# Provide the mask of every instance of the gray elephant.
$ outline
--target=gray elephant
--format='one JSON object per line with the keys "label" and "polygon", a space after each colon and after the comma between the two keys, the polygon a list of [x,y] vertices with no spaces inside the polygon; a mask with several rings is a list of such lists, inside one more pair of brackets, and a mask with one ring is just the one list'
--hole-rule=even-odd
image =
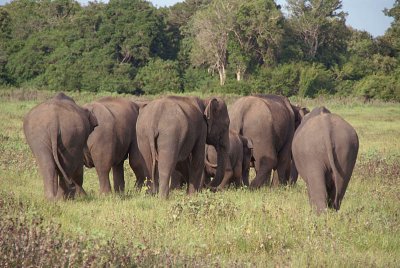
{"label": "gray elephant", "polygon": [[328,207],[339,210],[356,161],[359,147],[359,143],[357,134],[353,127],[338,115],[332,114],[329,110],[324,107],[319,107],[314,109],[306,116],[294,135],[292,147],[294,163],[300,175],[306,182],[311,205],[316,209],[317,213],[324,211]]}
{"label": "gray elephant", "polygon": [[72,197],[76,194],[83,194],[85,193],[82,187],[83,181],[83,150],[89,135],[97,125],[97,119],[90,111],[77,105],[73,99],[60,92],[53,98],[35,107],[25,116],[23,126],[25,137],[36,159],[39,169],[44,181],[44,185],[45,195],[48,200],[54,200],[63,198]]}
{"label": "gray elephant", "polygon": [[[234,183],[236,187],[240,186],[243,183],[248,186],[248,174],[250,166],[254,164],[253,151],[253,146],[251,140],[244,137],[231,130],[229,132],[229,143],[230,143],[228,155],[228,160],[226,164],[223,178],[220,184],[215,187],[212,187],[213,190],[221,190],[228,184]],[[202,182],[202,186],[211,186],[211,177],[215,177],[218,165],[217,164],[217,152],[214,146],[210,145],[206,145],[205,154],[205,165]],[[178,163],[171,177],[171,183],[170,188],[172,189],[181,188],[187,181],[189,171],[189,167],[187,161]]]}
{"label": "gray elephant", "polygon": [[[246,138],[231,130],[230,130],[229,134],[230,148],[228,155],[229,155],[229,160],[226,165],[225,170],[224,176],[222,181],[217,187],[217,189],[223,189],[227,184],[234,183],[236,187],[241,186],[243,182],[247,186],[249,186],[248,180],[249,170],[252,163],[254,164],[253,151],[253,145],[250,139]],[[210,178],[215,177],[216,173],[217,165],[217,152],[215,148],[210,145],[206,145],[205,167],[203,175],[203,179],[206,185],[210,185]]]}
{"label": "gray elephant", "polygon": [[254,147],[253,152],[255,162],[256,178],[250,183],[250,188],[257,188],[270,183],[271,171],[277,169],[277,182],[274,184],[287,184],[289,180],[291,155],[291,144],[295,129],[301,120],[300,108],[291,104],[286,97],[271,95],[255,95],[240,98],[230,108],[229,113],[231,124],[231,129],[246,137],[251,139]]}
{"label": "gray elephant", "polygon": [[141,186],[146,177],[144,162],[142,157],[138,149],[136,139],[136,123],[140,108],[146,104],[134,102],[120,98],[106,97],[85,105],[83,106],[91,111],[96,117],[98,121],[98,125],[95,130],[91,133],[87,141],[87,146],[85,149],[85,165],[90,168],[95,167],[97,173],[99,178],[100,188],[100,193],[109,193],[111,189],[109,178],[109,174],[112,167],[113,172],[114,192],[124,191],[125,185],[123,165],[129,154],[129,163],[137,178],[137,184]]}
{"label": "gray elephant", "polygon": [[218,168],[215,180],[218,185],[221,183],[227,159],[227,153],[229,149],[229,118],[226,104],[222,99],[216,98],[204,100],[194,97],[181,97],[171,96],[152,101],[147,106],[140,110],[136,127],[137,133],[138,145],[146,163],[147,171],[151,174],[153,194],[158,192],[162,198],[168,197],[169,191],[170,178],[178,163],[187,163],[189,175],[188,191],[189,195],[200,189],[201,185],[202,174],[204,167],[205,143],[210,144],[216,147]]}

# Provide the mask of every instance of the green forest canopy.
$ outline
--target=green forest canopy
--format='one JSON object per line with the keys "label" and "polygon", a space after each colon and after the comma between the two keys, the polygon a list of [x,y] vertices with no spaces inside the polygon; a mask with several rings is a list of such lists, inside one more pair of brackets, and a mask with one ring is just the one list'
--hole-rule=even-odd
{"label": "green forest canopy", "polygon": [[346,25],[346,14],[342,10],[342,0],[287,0],[288,17],[283,15],[282,8],[273,0],[187,0],[167,8],[156,8],[150,2],[142,0],[110,0],[108,4],[93,2],[84,7],[74,0],[15,0],[0,7],[0,85],[21,87],[25,86],[55,90],[103,91],[133,93],[157,94],[163,92],[186,92],[190,91],[245,94],[254,93],[270,93],[311,97],[324,94],[350,95],[400,101],[400,0],[396,0],[392,8],[382,11],[393,19],[393,23],[383,36],[374,38],[368,32],[356,30]]}

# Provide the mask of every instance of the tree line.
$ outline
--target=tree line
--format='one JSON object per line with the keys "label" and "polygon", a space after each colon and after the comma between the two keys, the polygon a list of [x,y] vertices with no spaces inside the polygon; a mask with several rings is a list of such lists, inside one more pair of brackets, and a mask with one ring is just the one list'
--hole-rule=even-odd
{"label": "tree line", "polygon": [[142,0],[110,0],[107,4],[94,1],[84,7],[74,0],[15,0],[0,7],[0,85],[13,86],[27,86],[54,90],[107,91],[111,92],[156,94],[164,92],[185,92],[189,91],[244,94],[257,93],[270,93],[294,96],[314,97],[323,94],[351,95],[388,100],[400,101],[400,0],[396,0],[392,8],[383,10],[385,15],[393,18],[393,22],[384,35],[376,38],[367,32],[354,29],[346,25],[346,13],[342,11],[342,0],[288,0],[284,8],[272,0],[187,0],[167,8],[156,8],[150,2]]}

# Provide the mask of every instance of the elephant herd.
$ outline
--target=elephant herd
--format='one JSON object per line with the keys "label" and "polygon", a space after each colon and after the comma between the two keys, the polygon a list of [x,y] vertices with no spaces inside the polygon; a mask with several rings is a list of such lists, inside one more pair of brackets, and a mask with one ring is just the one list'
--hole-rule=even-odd
{"label": "elephant herd", "polygon": [[[358,137],[353,127],[340,117],[323,107],[316,108],[312,111],[291,104],[286,97],[271,95],[254,95],[239,98],[229,109],[223,99],[214,97],[205,100],[195,97],[169,96],[146,102],[136,102],[120,98],[106,97],[80,107],[71,97],[59,92],[55,97],[35,107],[25,116],[23,126],[26,139],[34,155],[44,182],[45,197],[50,200],[68,198],[85,193],[83,187],[83,166],[95,168],[99,179],[100,193],[111,193],[109,173],[113,171],[113,188],[115,192],[124,191],[125,185],[123,165],[127,157],[136,177],[136,186],[139,190],[146,182],[151,193],[167,198],[171,189],[187,185],[187,194],[199,192],[204,186],[213,190],[221,190],[231,184],[257,189],[265,185],[283,185],[295,182],[299,173],[306,183],[310,202],[318,214],[328,207],[338,210],[352,173],[358,153]],[[249,167],[254,167],[256,175],[254,179],[249,180]]]}

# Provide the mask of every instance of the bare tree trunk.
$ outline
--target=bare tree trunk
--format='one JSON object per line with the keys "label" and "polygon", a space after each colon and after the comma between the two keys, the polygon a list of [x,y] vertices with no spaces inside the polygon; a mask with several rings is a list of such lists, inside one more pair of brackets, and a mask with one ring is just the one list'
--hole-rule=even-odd
{"label": "bare tree trunk", "polygon": [[236,73],[236,77],[237,81],[241,81],[241,70],[242,69],[238,68]]}
{"label": "bare tree trunk", "polygon": [[226,71],[224,66],[222,66],[219,68],[218,69],[220,80],[220,84],[222,87],[225,83],[226,79]]}

